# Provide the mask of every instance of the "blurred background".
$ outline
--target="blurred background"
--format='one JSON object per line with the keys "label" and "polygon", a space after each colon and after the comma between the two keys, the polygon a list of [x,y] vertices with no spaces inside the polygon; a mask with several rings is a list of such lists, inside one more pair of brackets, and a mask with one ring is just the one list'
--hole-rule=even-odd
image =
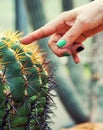
{"label": "blurred background", "polygon": [[[52,108],[55,114],[50,116],[53,123],[50,126],[52,130],[59,130],[63,128],[68,128],[76,124],[86,122],[88,121],[93,122],[102,122],[103,120],[103,116],[101,116],[103,113],[103,66],[103,54],[102,56],[103,48],[102,42],[103,40],[103,33],[99,33],[93,37],[88,39],[84,42],[85,48],[85,49],[81,54],[81,61],[78,65],[73,62],[71,57],[67,57],[59,58],[54,55],[48,47],[47,43],[48,43],[48,38],[45,38],[37,41],[40,46],[43,50],[43,51],[48,53],[48,57],[51,61],[54,69],[55,80],[58,84],[53,92],[56,96],[53,97],[54,103],[56,104],[56,108]],[[2,32],[8,30],[13,30],[13,31],[17,30],[22,31],[24,36],[29,33],[37,29],[46,23],[57,17],[61,12],[74,8],[89,2],[89,0],[54,0],[56,1],[48,0],[0,0],[1,4],[0,5],[0,32]]]}

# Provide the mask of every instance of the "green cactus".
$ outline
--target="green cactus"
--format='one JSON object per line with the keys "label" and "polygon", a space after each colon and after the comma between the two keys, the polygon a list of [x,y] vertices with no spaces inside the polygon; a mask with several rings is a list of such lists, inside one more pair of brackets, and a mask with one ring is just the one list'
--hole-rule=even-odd
{"label": "green cactus", "polygon": [[[50,88],[48,87],[49,79],[49,75],[45,66],[45,60],[43,56],[41,54],[40,49],[38,49],[37,44],[35,47],[23,46],[20,42],[20,36],[22,35],[17,32],[13,33],[10,31],[3,34],[1,35],[0,42],[0,130],[48,130],[50,129],[48,125],[49,122],[48,119],[49,118],[48,113],[51,112],[49,106],[50,101],[49,90]],[[33,48],[35,49],[30,49]]]}

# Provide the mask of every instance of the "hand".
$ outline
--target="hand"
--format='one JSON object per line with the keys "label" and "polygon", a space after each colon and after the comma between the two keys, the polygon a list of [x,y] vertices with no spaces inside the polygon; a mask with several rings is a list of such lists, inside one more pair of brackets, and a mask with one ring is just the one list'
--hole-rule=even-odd
{"label": "hand", "polygon": [[[21,42],[24,44],[28,44],[32,42],[41,38],[43,38],[49,36],[53,34],[49,42],[49,45],[51,49],[56,55],[61,56],[65,50],[65,52],[67,51],[68,53],[68,47],[70,50],[72,46],[73,47],[72,44],[74,44],[74,42],[81,43],[89,37],[92,36],[97,33],[103,30],[103,0],[97,1],[99,0],[95,1],[94,1],[80,7],[74,9],[70,11],[65,12],[59,15],[57,18],[50,22],[45,25],[36,31],[33,32],[22,39]],[[66,45],[65,45],[61,48],[59,48],[57,47],[56,42],[54,45],[54,41],[58,42],[57,43],[57,44],[61,42],[61,39],[65,40]],[[74,54],[77,56],[74,56],[76,60],[76,62],[79,62],[79,58],[77,53]],[[73,54],[73,51],[69,50],[70,53]],[[59,40],[55,40],[55,36],[57,39]],[[58,50],[58,49],[59,49],[59,53]],[[73,50],[75,49],[71,49]]]}
{"label": "hand", "polygon": [[84,45],[82,45],[82,44],[78,42],[74,42],[73,44],[68,47],[64,48],[59,48],[61,47],[56,46],[56,44],[58,40],[61,36],[60,34],[57,35],[53,34],[50,39],[48,44],[51,49],[56,55],[60,57],[65,56],[65,53],[68,57],[68,54],[72,56],[75,62],[75,63],[79,63],[80,62],[80,58],[79,53],[80,52],[83,50],[84,50]]}

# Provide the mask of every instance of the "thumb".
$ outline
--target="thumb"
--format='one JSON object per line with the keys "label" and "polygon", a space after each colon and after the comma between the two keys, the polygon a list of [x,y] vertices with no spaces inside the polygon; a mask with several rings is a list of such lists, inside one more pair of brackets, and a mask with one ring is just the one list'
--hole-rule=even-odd
{"label": "thumb", "polygon": [[76,20],[76,21],[72,27],[60,38],[62,39],[59,39],[58,43],[57,41],[57,46],[60,47],[66,46],[65,47],[69,46],[74,43],[79,36],[85,31],[85,26],[82,25],[84,24],[80,24],[82,23],[78,21],[80,20]]}

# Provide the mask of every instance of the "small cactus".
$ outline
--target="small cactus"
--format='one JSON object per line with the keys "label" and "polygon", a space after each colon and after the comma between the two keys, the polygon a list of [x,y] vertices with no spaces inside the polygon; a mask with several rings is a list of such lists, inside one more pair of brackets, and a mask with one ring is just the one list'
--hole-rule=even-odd
{"label": "small cactus", "polygon": [[49,119],[48,113],[51,112],[49,108],[50,99],[49,92],[50,89],[48,84],[49,82],[49,75],[45,66],[45,59],[42,55],[39,48],[38,49],[37,45],[29,48],[29,46],[24,46],[20,44],[20,40],[21,34],[17,32],[14,33],[10,31],[3,34],[1,34],[0,41],[0,130],[49,130],[49,124],[48,117]]}

